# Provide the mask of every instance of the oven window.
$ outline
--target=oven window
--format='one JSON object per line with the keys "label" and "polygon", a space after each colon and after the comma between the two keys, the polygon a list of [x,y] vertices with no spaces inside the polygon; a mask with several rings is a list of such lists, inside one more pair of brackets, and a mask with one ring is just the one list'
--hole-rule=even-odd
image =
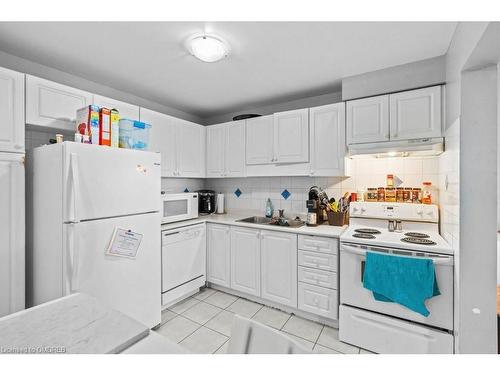
{"label": "oven window", "polygon": [[186,199],[182,199],[180,200],[165,201],[162,203],[164,203],[163,207],[164,217],[169,217],[174,216],[183,215],[187,214],[188,206],[188,200]]}

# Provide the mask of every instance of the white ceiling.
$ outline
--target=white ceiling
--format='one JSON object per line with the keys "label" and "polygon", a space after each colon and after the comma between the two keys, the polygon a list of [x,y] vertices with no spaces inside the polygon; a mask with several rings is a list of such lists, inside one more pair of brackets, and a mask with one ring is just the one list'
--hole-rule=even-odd
{"label": "white ceiling", "polygon": [[[256,106],[322,94],[339,90],[341,78],[445,54],[456,26],[454,22],[412,22],[402,23],[370,22],[226,22],[205,23],[201,22],[113,23],[17,23],[1,22],[0,27],[0,50],[42,64],[202,117],[208,117]],[[231,50],[229,57],[217,63],[203,63],[189,54],[183,44],[192,34],[203,31],[219,35],[229,43]]]}

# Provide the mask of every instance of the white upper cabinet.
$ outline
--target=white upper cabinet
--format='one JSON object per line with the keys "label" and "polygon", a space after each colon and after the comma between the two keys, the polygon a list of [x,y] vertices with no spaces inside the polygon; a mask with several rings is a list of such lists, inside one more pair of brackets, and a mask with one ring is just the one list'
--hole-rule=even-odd
{"label": "white upper cabinet", "polygon": [[261,235],[261,297],[290,307],[297,308],[297,235],[294,234],[262,230]]}
{"label": "white upper cabinet", "polygon": [[435,86],[416,90],[402,92],[390,95],[390,134],[391,140],[403,140],[421,138],[442,137],[441,106],[441,86]]}
{"label": "white upper cabinet", "polygon": [[205,177],[205,143],[206,131],[205,127],[191,122],[179,119],[175,119],[177,131],[176,143],[177,165],[177,176],[184,177],[197,177],[201,178]]}
{"label": "white upper cabinet", "polygon": [[124,119],[139,120],[140,115],[139,112],[139,107],[131,104],[98,95],[94,95],[93,100],[93,104],[94,104],[100,107],[104,107],[110,109],[115,109],[119,111],[120,118]]}
{"label": "white upper cabinet", "polygon": [[93,95],[87,92],[60,84],[33,76],[26,75],[26,123],[33,125],[38,125],[71,131],[75,131],[75,122],[77,110],[93,103]]}
{"label": "white upper cabinet", "polygon": [[299,109],[290,111],[274,113],[274,152],[273,158],[275,163],[297,163],[309,161],[309,128],[308,109]]}
{"label": "white upper cabinet", "polygon": [[389,141],[389,95],[383,95],[369,98],[355,100],[347,102],[347,143],[351,144]]}
{"label": "white upper cabinet", "polygon": [[143,108],[140,108],[140,119],[145,122],[151,125],[150,134],[150,146],[149,150],[153,152],[161,152],[161,165],[162,177],[174,177],[177,171],[175,140],[176,131],[173,117]]}
{"label": "white upper cabinet", "polygon": [[208,126],[206,130],[207,153],[206,172],[207,177],[223,177],[225,170],[225,157],[226,129],[225,124]]}
{"label": "white upper cabinet", "polygon": [[310,136],[311,156],[310,174],[317,176],[338,176],[345,175],[345,158],[347,152],[345,138],[345,102],[310,108],[309,113],[310,118],[309,123]]}
{"label": "white upper cabinet", "polygon": [[206,127],[207,161],[207,177],[243,177],[245,174],[245,120],[240,121],[230,122]]}
{"label": "white upper cabinet", "polygon": [[264,116],[248,119],[246,121],[246,165],[263,164],[269,164],[274,163],[274,115]]}
{"label": "white upper cabinet", "polygon": [[241,177],[245,176],[245,120],[237,121],[226,124],[226,129],[225,162],[225,177]]}
{"label": "white upper cabinet", "polygon": [[260,280],[261,276],[260,255],[260,230],[233,226],[231,229],[231,249],[230,253],[231,263],[231,274],[230,279],[231,288],[251,295],[260,296]]}
{"label": "white upper cabinet", "polygon": [[207,281],[221,286],[230,287],[230,227],[231,226],[207,223]]}
{"label": "white upper cabinet", "polygon": [[6,69],[0,67],[0,152],[24,152],[25,148],[25,123],[24,118],[25,114],[24,99],[24,74]]}
{"label": "white upper cabinet", "polygon": [[142,108],[140,110],[140,120],[151,125],[150,136],[150,151],[162,153],[161,161],[162,177],[197,177],[201,178],[205,177],[205,127],[161,113]]}

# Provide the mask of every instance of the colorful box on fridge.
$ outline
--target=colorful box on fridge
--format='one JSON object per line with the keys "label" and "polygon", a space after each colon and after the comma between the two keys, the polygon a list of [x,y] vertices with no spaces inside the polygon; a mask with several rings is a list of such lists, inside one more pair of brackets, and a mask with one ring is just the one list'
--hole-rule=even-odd
{"label": "colorful box on fridge", "polygon": [[119,124],[120,116],[118,110],[112,108],[111,113],[111,147],[119,147]]}
{"label": "colorful box on fridge", "polygon": [[77,110],[76,123],[76,131],[83,135],[89,135],[91,138],[91,142],[98,144],[99,134],[99,107],[95,105],[90,105]]}
{"label": "colorful box on fridge", "polygon": [[111,113],[110,109],[106,108],[101,108],[99,112],[99,145],[111,146]]}

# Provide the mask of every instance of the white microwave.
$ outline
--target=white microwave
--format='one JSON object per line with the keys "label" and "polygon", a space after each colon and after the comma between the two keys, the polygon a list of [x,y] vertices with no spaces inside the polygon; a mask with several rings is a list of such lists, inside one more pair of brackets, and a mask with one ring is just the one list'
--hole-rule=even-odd
{"label": "white microwave", "polygon": [[190,193],[168,194],[162,193],[162,223],[167,223],[191,219],[198,217],[198,193]]}

